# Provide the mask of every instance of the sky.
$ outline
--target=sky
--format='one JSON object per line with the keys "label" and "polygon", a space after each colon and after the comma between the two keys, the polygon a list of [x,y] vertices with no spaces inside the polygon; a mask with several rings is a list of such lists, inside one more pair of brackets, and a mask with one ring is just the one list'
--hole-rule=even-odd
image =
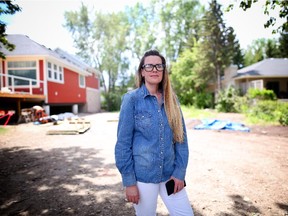
{"label": "sky", "polygon": [[[4,18],[7,23],[6,34],[22,34],[26,35],[31,39],[51,49],[60,48],[72,54],[76,54],[76,50],[73,46],[72,36],[64,26],[65,21],[64,16],[64,11],[78,11],[81,4],[81,0],[15,0],[14,3],[18,4],[22,9],[22,11]],[[244,12],[242,9],[236,7],[230,12],[224,14],[224,19],[227,26],[233,27],[242,49],[246,49],[248,45],[251,45],[252,41],[261,38],[277,38],[279,35],[272,35],[272,28],[266,29],[264,28],[264,24],[268,17],[263,14],[262,4],[264,5],[265,0],[259,0],[259,2],[253,5],[253,7]],[[86,6],[87,5],[96,10],[100,10],[104,12],[110,12],[122,10],[124,9],[126,5],[134,5],[138,1],[146,3],[150,0],[82,0]],[[235,0],[218,0],[218,3],[222,4],[224,9],[228,4],[230,2],[235,3]],[[206,1],[201,0],[201,4]]]}

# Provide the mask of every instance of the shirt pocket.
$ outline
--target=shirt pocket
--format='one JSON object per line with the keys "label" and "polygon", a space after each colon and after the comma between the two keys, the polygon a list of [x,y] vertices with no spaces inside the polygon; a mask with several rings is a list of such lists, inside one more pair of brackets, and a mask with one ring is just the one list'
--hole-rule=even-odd
{"label": "shirt pocket", "polygon": [[149,132],[151,128],[152,124],[152,114],[147,111],[141,111],[135,115],[135,122],[136,128],[137,128],[143,133],[147,135]]}

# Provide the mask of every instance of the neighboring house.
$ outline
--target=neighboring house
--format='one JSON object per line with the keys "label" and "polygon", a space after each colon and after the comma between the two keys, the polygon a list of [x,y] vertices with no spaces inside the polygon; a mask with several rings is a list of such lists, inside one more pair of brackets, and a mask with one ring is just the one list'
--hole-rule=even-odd
{"label": "neighboring house", "polygon": [[228,88],[229,86],[233,86],[239,89],[245,94],[249,88],[253,88],[273,90],[277,97],[281,99],[288,99],[288,58],[271,58],[269,59],[265,59],[259,62],[238,70],[236,66],[232,66],[226,69],[224,78],[222,83],[224,88]]}
{"label": "neighboring house", "polygon": [[18,98],[22,98],[16,103],[20,104],[30,100],[40,102],[47,114],[58,114],[53,111],[59,110],[76,114],[80,112],[87,112],[92,113],[100,111],[100,73],[85,63],[81,61],[76,57],[58,48],[54,50],[49,49],[44,46],[37,43],[26,36],[18,35],[7,35],[8,41],[16,46],[12,53],[2,47],[1,50],[5,55],[7,59],[0,59],[0,86],[2,91],[0,91],[0,110],[8,106],[7,99],[10,93],[11,97]]}

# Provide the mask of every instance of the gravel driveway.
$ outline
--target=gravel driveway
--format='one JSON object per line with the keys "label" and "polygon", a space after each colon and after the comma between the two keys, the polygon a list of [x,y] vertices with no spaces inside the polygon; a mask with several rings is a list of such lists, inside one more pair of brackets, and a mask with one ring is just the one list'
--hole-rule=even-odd
{"label": "gravel driveway", "polygon": [[[114,162],[114,147],[116,140],[116,136],[118,113],[101,113],[83,116],[84,118],[91,121],[91,127],[87,132],[77,135],[46,135],[47,131],[54,127],[51,123],[40,125],[30,123],[7,127],[7,132],[0,134],[0,215],[84,215],[133,215],[133,209],[130,203],[125,202],[124,192],[122,187],[120,175],[116,169]],[[190,150],[190,157],[186,179],[189,198],[196,215],[221,215],[225,216],[232,215],[288,215],[288,136],[263,132],[258,128],[257,133],[223,131],[193,130],[191,126],[192,121],[188,119],[186,123]],[[159,216],[168,215],[162,202],[159,198],[157,211]],[[287,126],[282,133],[288,134]]]}

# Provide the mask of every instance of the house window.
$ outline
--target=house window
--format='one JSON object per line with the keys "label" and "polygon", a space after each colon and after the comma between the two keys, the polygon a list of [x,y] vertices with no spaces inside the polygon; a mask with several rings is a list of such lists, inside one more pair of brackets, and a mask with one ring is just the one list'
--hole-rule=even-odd
{"label": "house window", "polygon": [[59,66],[59,79],[62,83],[63,79],[63,70],[61,66]]}
{"label": "house window", "polygon": [[251,81],[250,84],[250,88],[257,89],[258,89],[262,90],[263,88],[263,80],[253,80],[255,81]]}
{"label": "house window", "polygon": [[79,86],[82,88],[84,88],[86,84],[85,81],[85,76],[81,75],[79,75]]}
{"label": "house window", "polygon": [[51,79],[52,79],[52,65],[49,61],[47,66],[48,68],[48,78]]}
{"label": "house window", "polygon": [[57,65],[54,64],[54,68],[53,72],[54,76],[54,80],[58,80],[58,71],[57,67],[58,69]]}
{"label": "house window", "polygon": [[63,83],[64,76],[63,72],[63,68],[60,66],[56,64],[49,62],[47,62],[47,68],[48,76],[48,80],[58,82]]}
{"label": "house window", "polygon": [[[13,85],[12,80],[14,81],[14,85],[17,86],[25,86],[30,85],[30,81],[32,81],[32,85],[36,85],[38,83],[36,82],[37,76],[37,65],[36,61],[8,61],[7,64],[8,74],[16,77],[9,77],[9,85]],[[23,78],[18,78],[21,77]]]}

